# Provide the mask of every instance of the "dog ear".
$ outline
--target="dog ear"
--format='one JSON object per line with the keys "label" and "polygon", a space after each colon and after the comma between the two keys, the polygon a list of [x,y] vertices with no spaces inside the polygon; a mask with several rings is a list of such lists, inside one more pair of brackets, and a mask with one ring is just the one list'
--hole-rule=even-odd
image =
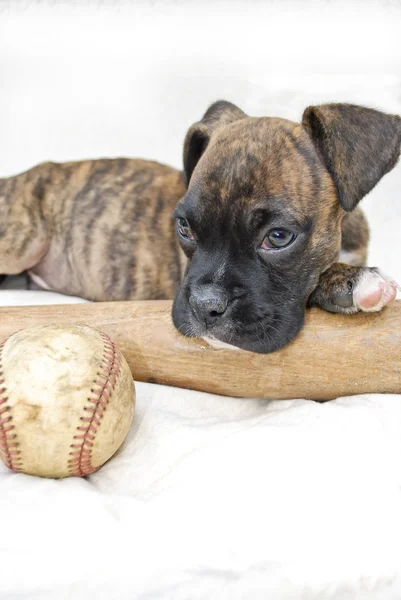
{"label": "dog ear", "polygon": [[210,106],[204,115],[201,121],[194,124],[189,129],[185,138],[183,156],[184,168],[187,186],[188,186],[192,173],[205,150],[210,140],[212,133],[218,128],[220,128],[234,121],[245,118],[247,115],[240,109],[232,103],[225,101],[217,101]]}
{"label": "dog ear", "polygon": [[302,123],[312,140],[326,167],[333,178],[337,188],[340,203],[346,211],[352,211],[358,203],[378,182],[381,178],[395,166],[400,155],[401,137],[401,120],[399,116],[386,114],[369,108],[347,104],[328,104],[308,107],[303,114]]}

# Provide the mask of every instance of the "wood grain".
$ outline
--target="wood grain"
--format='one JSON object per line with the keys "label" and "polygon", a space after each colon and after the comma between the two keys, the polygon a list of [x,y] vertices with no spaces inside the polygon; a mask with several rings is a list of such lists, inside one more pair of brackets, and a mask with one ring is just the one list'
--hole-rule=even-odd
{"label": "wood grain", "polygon": [[263,355],[235,349],[214,349],[202,340],[185,338],[176,331],[171,322],[171,301],[149,301],[145,302],[123,302],[0,308],[0,337],[4,338],[19,329],[38,324],[84,323],[107,332],[119,345],[128,362],[135,380],[162,384],[232,396],[285,399],[292,398],[307,398],[317,400],[328,400],[339,396],[366,393],[401,393],[401,301],[397,301],[379,313],[348,316],[330,314],[317,309],[307,311],[306,325],[296,340],[278,352]]}

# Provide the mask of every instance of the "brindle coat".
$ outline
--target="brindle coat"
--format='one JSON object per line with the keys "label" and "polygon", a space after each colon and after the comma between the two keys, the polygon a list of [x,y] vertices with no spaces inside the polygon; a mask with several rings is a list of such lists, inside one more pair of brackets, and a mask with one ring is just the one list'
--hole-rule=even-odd
{"label": "brindle coat", "polygon": [[174,169],[151,161],[127,159],[100,160],[41,164],[20,175],[0,180],[0,273],[15,274],[28,270],[42,286],[56,291],[97,301],[160,299],[173,298],[179,284],[184,263],[184,258],[177,241],[172,213],[178,199],[185,194],[185,185],[181,173]]}

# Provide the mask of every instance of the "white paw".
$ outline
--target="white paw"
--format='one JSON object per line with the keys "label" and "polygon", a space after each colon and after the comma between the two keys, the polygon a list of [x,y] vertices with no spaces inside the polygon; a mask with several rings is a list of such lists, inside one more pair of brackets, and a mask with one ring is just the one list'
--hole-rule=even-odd
{"label": "white paw", "polygon": [[353,291],[353,299],[355,307],[360,311],[369,312],[379,311],[385,306],[394,301],[400,286],[391,278],[379,271],[366,270],[362,275],[356,285]]}

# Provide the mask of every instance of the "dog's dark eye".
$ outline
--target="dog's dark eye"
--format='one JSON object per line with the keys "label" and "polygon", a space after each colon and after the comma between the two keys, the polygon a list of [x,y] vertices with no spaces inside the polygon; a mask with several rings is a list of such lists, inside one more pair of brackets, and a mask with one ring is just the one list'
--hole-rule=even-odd
{"label": "dog's dark eye", "polygon": [[272,229],[267,235],[264,239],[262,243],[261,248],[269,250],[272,249],[277,249],[284,248],[288,246],[295,240],[296,236],[292,233],[284,229]]}
{"label": "dog's dark eye", "polygon": [[191,229],[186,219],[182,218],[178,218],[177,221],[177,228],[179,233],[184,239],[192,241],[194,240],[194,237],[191,231]]}

